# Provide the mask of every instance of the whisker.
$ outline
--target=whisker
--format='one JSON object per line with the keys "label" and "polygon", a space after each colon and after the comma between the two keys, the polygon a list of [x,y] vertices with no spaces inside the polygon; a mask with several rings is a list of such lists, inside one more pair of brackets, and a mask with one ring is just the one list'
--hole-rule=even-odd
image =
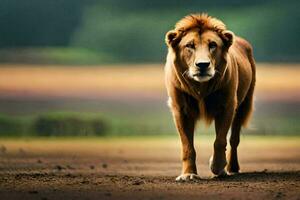
{"label": "whisker", "polygon": [[188,71],[189,70],[185,70],[182,74],[183,78],[185,76]]}

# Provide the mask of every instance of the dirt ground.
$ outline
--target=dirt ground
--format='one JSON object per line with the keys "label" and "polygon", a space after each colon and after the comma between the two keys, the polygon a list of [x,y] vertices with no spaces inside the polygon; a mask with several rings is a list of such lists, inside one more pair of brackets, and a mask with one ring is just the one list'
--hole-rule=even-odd
{"label": "dirt ground", "polygon": [[143,138],[65,139],[0,139],[0,199],[38,199],[42,200],[53,199],[194,199],[300,199],[300,137],[257,137],[243,136],[240,148],[240,164],[243,173],[223,178],[213,178],[208,168],[208,160],[212,150],[213,137],[196,137],[198,171],[202,179],[196,182],[182,183],[175,182],[175,178],[180,172],[180,149],[178,137],[151,138],[147,137]]}

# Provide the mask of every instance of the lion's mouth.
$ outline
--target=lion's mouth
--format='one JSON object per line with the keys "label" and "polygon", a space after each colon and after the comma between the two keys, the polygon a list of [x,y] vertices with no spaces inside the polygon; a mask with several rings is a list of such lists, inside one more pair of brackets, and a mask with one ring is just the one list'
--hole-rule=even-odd
{"label": "lion's mouth", "polygon": [[196,81],[200,82],[204,82],[209,80],[213,78],[214,76],[214,71],[212,70],[208,70],[204,71],[197,71],[193,73],[192,74],[190,70],[188,73],[189,78],[190,78]]}
{"label": "lion's mouth", "polygon": [[201,72],[203,73],[199,73],[193,74],[193,77],[211,77],[214,75],[206,72]]}

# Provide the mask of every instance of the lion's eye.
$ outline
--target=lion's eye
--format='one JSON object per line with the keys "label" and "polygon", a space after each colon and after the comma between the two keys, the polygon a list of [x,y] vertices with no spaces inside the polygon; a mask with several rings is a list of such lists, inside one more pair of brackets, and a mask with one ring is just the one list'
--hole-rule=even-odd
{"label": "lion's eye", "polygon": [[217,46],[216,42],[210,42],[209,44],[209,48],[210,50],[214,50],[218,47]]}
{"label": "lion's eye", "polygon": [[191,49],[195,49],[195,46],[193,42],[189,42],[191,43],[187,43],[186,46],[186,47]]}

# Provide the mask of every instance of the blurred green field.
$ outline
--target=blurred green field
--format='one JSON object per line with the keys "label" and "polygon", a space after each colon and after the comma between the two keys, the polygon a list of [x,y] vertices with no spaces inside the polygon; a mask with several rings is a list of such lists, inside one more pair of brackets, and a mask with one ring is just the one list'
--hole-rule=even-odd
{"label": "blurred green field", "polygon": [[46,0],[29,0],[25,1],[11,0],[0,2],[0,24],[2,28],[0,35],[0,61],[7,63],[71,64],[73,65],[84,64],[123,63],[146,63],[161,62],[165,59],[166,47],[164,40],[165,33],[172,28],[176,22],[184,16],[193,13],[206,12],[223,20],[230,30],[250,41],[255,48],[254,53],[256,60],[266,62],[299,62],[299,48],[297,47],[300,43],[298,35],[300,28],[298,21],[300,16],[298,10],[300,3],[296,0],[290,0],[287,4],[279,0],[267,0],[263,1],[253,0],[236,1],[232,0],[225,1],[217,0],[212,2],[203,0],[171,1],[172,0],[147,2],[136,0],[116,0],[112,1],[104,0],[91,1],[81,0],[52,1]]}

